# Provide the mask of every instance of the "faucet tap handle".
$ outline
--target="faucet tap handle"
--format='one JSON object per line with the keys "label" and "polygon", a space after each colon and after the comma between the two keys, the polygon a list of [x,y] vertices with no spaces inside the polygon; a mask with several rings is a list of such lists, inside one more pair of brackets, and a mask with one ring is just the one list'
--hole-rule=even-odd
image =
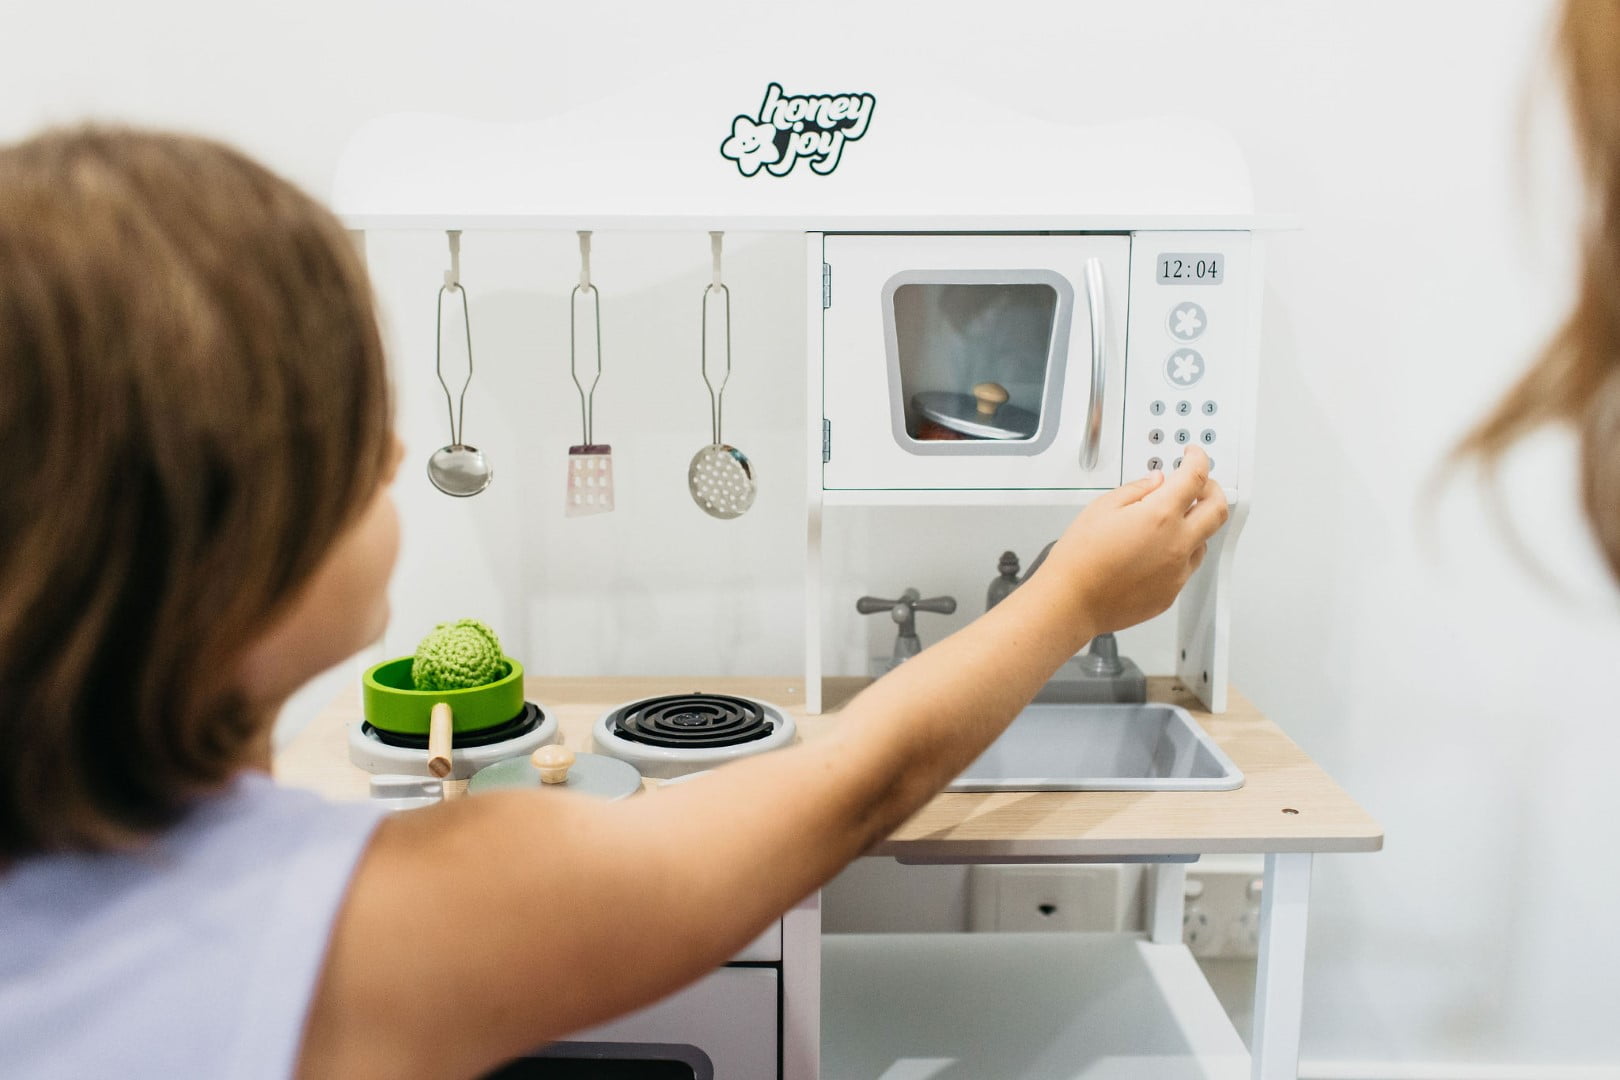
{"label": "faucet tap handle", "polygon": [[922,599],[919,591],[914,588],[906,588],[898,599],[886,599],[869,596],[860,597],[856,603],[857,611],[862,614],[874,614],[890,612],[897,622],[909,621],[918,612],[953,614],[956,609],[955,597],[945,596]]}
{"label": "faucet tap handle", "polygon": [[921,651],[921,643],[917,636],[915,618],[917,612],[952,614],[956,609],[955,597],[943,596],[924,599],[916,588],[906,588],[898,599],[891,600],[868,596],[859,598],[856,603],[857,611],[862,614],[875,614],[888,612],[899,629],[891,664],[897,664]]}

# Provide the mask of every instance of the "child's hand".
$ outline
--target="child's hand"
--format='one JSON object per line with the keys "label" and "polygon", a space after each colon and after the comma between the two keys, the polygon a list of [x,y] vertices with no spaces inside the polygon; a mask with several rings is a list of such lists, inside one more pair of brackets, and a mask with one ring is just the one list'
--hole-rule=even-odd
{"label": "child's hand", "polygon": [[1209,460],[1200,449],[1187,450],[1181,468],[1167,476],[1157,472],[1100,497],[1080,513],[1055,546],[1036,576],[1042,589],[1062,588],[1078,591],[1082,608],[1098,633],[1130,627],[1166,610],[1204,557],[1207,541],[1227,520],[1229,511],[1223,490],[1208,474]]}

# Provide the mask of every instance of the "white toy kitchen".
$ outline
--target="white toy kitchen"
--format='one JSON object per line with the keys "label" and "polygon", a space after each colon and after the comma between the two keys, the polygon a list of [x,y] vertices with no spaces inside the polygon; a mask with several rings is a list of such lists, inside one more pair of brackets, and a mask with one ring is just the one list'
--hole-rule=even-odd
{"label": "white toy kitchen", "polygon": [[[768,376],[802,385],[806,436],[800,477],[769,476],[802,492],[803,672],[709,679],[691,676],[588,676],[577,671],[537,675],[531,658],[524,711],[512,723],[453,746],[374,730],[346,694],[281,753],[282,777],[336,794],[424,801],[449,793],[491,762],[524,759],[551,743],[634,766],[646,791],[736,758],[819,736],[838,722],[837,707],[870,678],[918,649],[917,612],[955,610],[956,601],[871,581],[871,596],[828,604],[823,560],[826,543],[857,508],[951,507],[964,523],[991,522],[1010,507],[1074,507],[1152,469],[1175,469],[1186,447],[1200,445],[1228,495],[1233,515],[1177,606],[1173,670],[1143,674],[1104,641],[1077,657],[1016,723],[1008,738],[873,853],[919,864],[1146,863],[1150,892],[1144,933],[822,934],[818,899],[812,896],[725,967],[661,1004],[547,1048],[496,1075],[813,1080],[814,1078],[1265,1078],[1296,1076],[1310,861],[1316,852],[1377,851],[1382,829],[1295,745],[1228,685],[1231,564],[1253,495],[1263,248],[1266,233],[1290,224],[1254,214],[1247,169],[1230,140],[1210,129],[1174,123],[1062,128],[903,88],[826,92],[778,83],[697,95],[682,108],[714,111],[713,140],[683,137],[684,128],[654,129],[632,144],[608,136],[629,104],[613,100],[540,124],[485,124],[424,115],[385,118],[356,134],[344,156],[333,203],[379,270],[377,237],[401,232],[433,237],[444,253],[443,280],[422,280],[467,325],[479,238],[540,230],[578,239],[578,281],[559,282],[558,301],[570,304],[570,367],[555,391],[578,399],[578,443],[559,476],[556,517],[601,516],[623,506],[607,435],[593,427],[606,310],[592,283],[604,239],[622,231],[684,236],[704,273],[702,322],[668,332],[699,338],[709,443],[688,466],[689,491],[670,493],[670,529],[686,514],[726,521],[763,512],[754,494],[764,480],[744,448],[726,441],[727,378],[733,373],[729,237],[760,232],[802,237],[803,356],[778,362]],[[1181,941],[1185,867],[1204,853],[1265,855],[1253,1032],[1244,1045]],[[434,380],[450,439],[428,466],[433,485],[470,503],[506,479],[465,434],[466,385],[458,366],[394,377]],[[865,671],[831,664],[829,643],[872,632],[861,612],[893,615],[894,653]],[[940,148],[969,128],[978,134],[943,167]],[[1028,572],[1015,557],[1002,568],[1007,589]]]}

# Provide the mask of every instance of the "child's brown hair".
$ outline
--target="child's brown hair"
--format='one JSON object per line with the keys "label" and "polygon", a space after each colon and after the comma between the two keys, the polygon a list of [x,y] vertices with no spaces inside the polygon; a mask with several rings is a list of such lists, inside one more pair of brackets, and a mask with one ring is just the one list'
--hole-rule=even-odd
{"label": "child's brown hair", "polygon": [[1611,0],[1565,0],[1557,27],[1557,48],[1571,113],[1575,148],[1586,191],[1581,233],[1581,265],[1574,307],[1533,366],[1459,445],[1455,456],[1495,462],[1516,442],[1540,424],[1565,421],[1575,428],[1580,444],[1580,487],[1585,512],[1613,575],[1620,580],[1620,7]]}
{"label": "child's brown hair", "polygon": [[288,603],[382,482],[390,450],[390,400],[371,296],[359,256],[337,219],[291,185],[229,148],[196,138],[93,128],[51,132],[0,151],[0,862],[33,852],[121,846],[174,820],[188,800],[234,774],[272,717],[250,714],[232,686],[238,659]]}

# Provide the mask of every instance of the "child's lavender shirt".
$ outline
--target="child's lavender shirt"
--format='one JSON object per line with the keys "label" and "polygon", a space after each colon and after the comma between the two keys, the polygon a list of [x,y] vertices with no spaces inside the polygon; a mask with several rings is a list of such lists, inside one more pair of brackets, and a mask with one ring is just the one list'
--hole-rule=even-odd
{"label": "child's lavender shirt", "polygon": [[55,855],[26,858],[0,874],[0,1075],[22,1078],[158,1077],[285,1078],[294,1072],[306,1017],[322,970],[327,943],[355,868],[383,811],[372,805],[331,803],[307,792],[280,787],[261,773],[244,773],[220,796],[203,801],[151,845],[137,854]]}

